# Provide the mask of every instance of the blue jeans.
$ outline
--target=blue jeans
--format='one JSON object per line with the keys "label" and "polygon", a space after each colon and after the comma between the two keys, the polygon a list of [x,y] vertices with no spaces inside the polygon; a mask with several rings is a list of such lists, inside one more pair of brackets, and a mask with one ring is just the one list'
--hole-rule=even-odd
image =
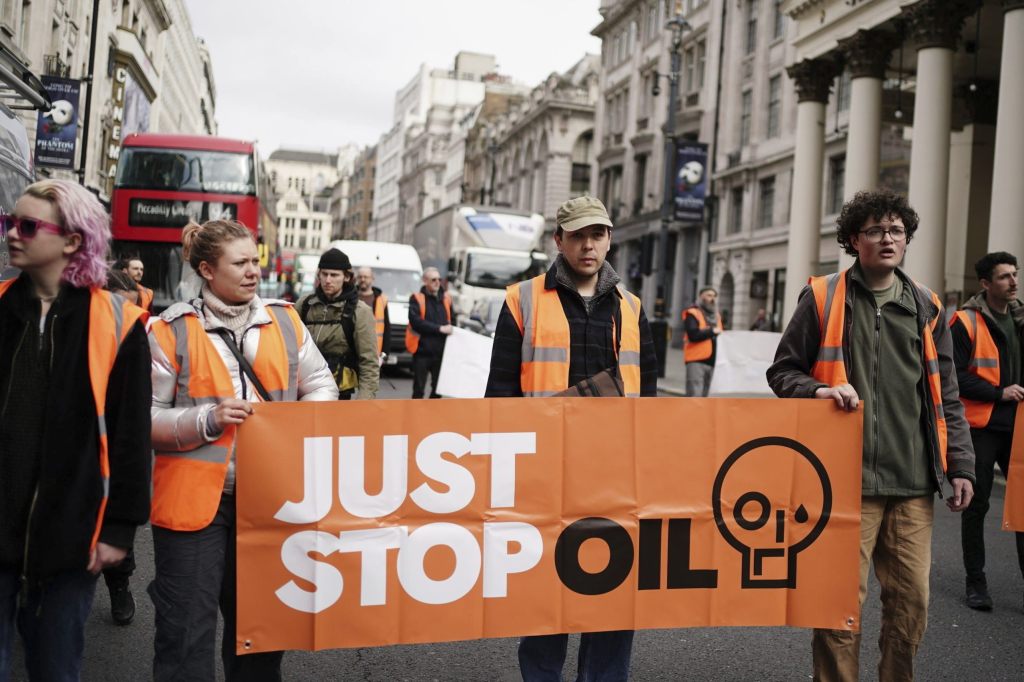
{"label": "blue jeans", "polygon": [[19,599],[20,581],[18,571],[0,570],[0,682],[6,682],[11,676],[11,665],[15,623],[24,643],[26,667],[29,679],[50,682],[76,682],[80,679],[82,657],[84,650],[84,628],[91,609],[97,577],[84,570],[67,572],[30,587]]}
{"label": "blue jeans", "polygon": [[[581,634],[576,682],[610,682],[627,681],[629,673],[632,643],[635,631],[590,632]],[[521,673],[525,682],[561,682],[567,647],[568,634],[522,637],[518,652]]]}

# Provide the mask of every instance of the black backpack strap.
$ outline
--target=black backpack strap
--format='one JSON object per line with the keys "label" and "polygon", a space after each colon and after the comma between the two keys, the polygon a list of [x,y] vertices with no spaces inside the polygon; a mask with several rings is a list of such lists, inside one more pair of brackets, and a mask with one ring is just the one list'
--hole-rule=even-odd
{"label": "black backpack strap", "polygon": [[358,353],[355,341],[355,311],[359,301],[347,301],[343,307],[341,319],[340,323],[345,334],[348,345],[348,354],[344,361],[346,366],[355,369],[358,365]]}
{"label": "black backpack strap", "polygon": [[262,400],[266,402],[272,402],[272,397],[262,384],[251,365],[241,352],[235,341],[233,333],[228,330],[223,328],[214,330],[222,339],[235,358],[244,373],[252,383],[255,390]]}

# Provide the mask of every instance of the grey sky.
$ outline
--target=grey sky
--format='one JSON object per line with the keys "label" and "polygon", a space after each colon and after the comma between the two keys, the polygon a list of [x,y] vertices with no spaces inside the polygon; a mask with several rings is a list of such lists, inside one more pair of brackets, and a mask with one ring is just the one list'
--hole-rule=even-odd
{"label": "grey sky", "polygon": [[589,32],[601,19],[597,10],[600,0],[325,0],[186,0],[195,33],[206,40],[212,56],[217,93],[216,114],[222,136],[259,140],[263,156],[281,146],[329,150],[347,142],[372,144],[391,124],[394,93],[414,76],[421,62],[437,68],[451,68],[456,52],[465,50],[495,54],[501,72],[532,87],[554,71],[565,71],[587,52],[600,52],[600,42]]}

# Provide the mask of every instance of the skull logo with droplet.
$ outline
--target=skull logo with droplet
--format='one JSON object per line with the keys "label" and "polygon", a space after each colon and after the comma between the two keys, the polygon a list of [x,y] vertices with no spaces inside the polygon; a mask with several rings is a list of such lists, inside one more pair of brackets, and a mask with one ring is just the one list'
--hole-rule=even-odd
{"label": "skull logo with droplet", "polygon": [[[792,439],[780,437],[767,437],[749,441],[732,452],[719,469],[712,492],[712,507],[717,526],[724,539],[740,553],[742,561],[741,584],[742,588],[796,588],[798,555],[815,541],[828,523],[832,504],[832,490],[827,471],[818,457],[804,445]],[[764,471],[782,472],[779,476],[765,478]]]}

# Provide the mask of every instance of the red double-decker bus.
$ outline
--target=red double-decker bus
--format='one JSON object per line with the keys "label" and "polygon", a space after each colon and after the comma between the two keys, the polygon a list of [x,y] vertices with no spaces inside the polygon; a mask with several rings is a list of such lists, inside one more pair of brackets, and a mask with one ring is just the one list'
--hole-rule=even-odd
{"label": "red double-decker bus", "polygon": [[258,238],[260,210],[258,172],[255,143],[216,137],[138,133],[129,135],[122,143],[111,200],[113,251],[116,257],[140,257],[145,265],[143,284],[155,291],[154,308],[160,309],[183,297],[182,286],[181,230],[191,219],[200,222],[220,218],[236,220],[247,226]]}

